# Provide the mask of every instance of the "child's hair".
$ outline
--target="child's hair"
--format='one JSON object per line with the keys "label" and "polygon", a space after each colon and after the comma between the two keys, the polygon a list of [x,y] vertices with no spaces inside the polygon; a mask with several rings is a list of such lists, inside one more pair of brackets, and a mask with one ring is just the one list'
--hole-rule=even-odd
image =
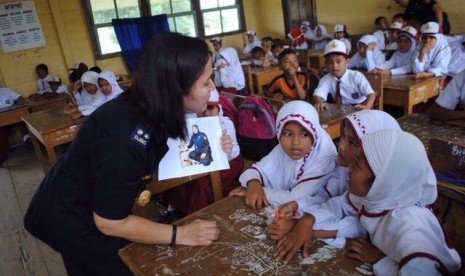
{"label": "child's hair", "polygon": [[398,13],[396,14],[392,17],[392,21],[396,21],[396,19],[401,18],[405,21],[406,19],[404,14],[402,13]]}
{"label": "child's hair", "polygon": [[379,26],[381,21],[384,19],[387,21],[386,17],[382,16],[380,16],[376,18],[374,22],[375,26]]}
{"label": "child's hair", "polygon": [[69,74],[69,80],[74,83],[75,82],[81,79],[81,77],[84,72],[79,69],[75,70]]}
{"label": "child's hair", "polygon": [[264,37],[262,38],[262,42],[268,42],[273,43],[273,38],[269,36]]}
{"label": "child's hair", "polygon": [[263,56],[265,53],[265,51],[263,50],[264,49],[258,46],[257,46],[253,48],[252,48],[251,52],[250,52],[252,56],[254,56],[258,53],[261,53]]}
{"label": "child's hair", "polygon": [[279,47],[282,48],[284,47],[284,42],[280,39],[274,39],[272,44],[271,49],[273,50]]}
{"label": "child's hair", "polygon": [[93,71],[99,73],[103,72],[102,71],[101,68],[97,66],[92,66],[94,67],[89,68],[89,71]]}
{"label": "child's hair", "polygon": [[278,56],[278,63],[281,64],[281,62],[285,57],[286,56],[290,54],[297,55],[295,51],[292,49],[284,49]]}
{"label": "child's hair", "polygon": [[40,70],[44,70],[48,72],[48,66],[42,63],[43,64],[38,64],[36,67],[36,71]]}

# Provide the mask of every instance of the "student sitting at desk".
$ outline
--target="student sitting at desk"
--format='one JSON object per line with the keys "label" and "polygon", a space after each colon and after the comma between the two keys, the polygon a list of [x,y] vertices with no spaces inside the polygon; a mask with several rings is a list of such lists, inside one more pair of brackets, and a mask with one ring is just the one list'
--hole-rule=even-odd
{"label": "student sitting at desk", "polygon": [[454,77],[449,83],[446,87],[442,93],[440,93],[436,101],[428,112],[429,116],[434,119],[445,120],[451,120],[451,122],[459,124],[465,127],[465,70]]}
{"label": "student sitting at desk", "polygon": [[[353,209],[348,211],[346,216],[342,218],[338,218],[338,214],[332,213],[331,207],[347,203],[347,191],[348,169],[349,164],[353,162],[360,150],[361,140],[364,136],[382,129],[390,129],[401,130],[399,124],[392,116],[385,112],[378,110],[366,109],[354,113],[345,117],[341,125],[341,133],[343,134],[340,139],[338,149],[338,155],[336,161],[336,167],[327,183],[320,190],[317,195],[306,197],[308,207],[303,209],[299,206],[296,201],[286,203],[279,208],[279,215],[268,227],[268,231],[272,240],[280,240],[292,230],[295,233],[304,233],[307,229],[300,229],[301,224],[297,224],[298,220],[292,219],[297,214],[311,213],[316,217],[324,218],[324,220],[317,222],[313,228],[314,237],[323,239],[323,241],[335,247],[343,247],[346,241],[346,237],[353,238],[365,233],[365,230],[360,226],[356,216],[357,210]],[[291,229],[296,223],[297,225],[295,229]]]}
{"label": "student sitting at desk", "polygon": [[439,25],[435,22],[429,22],[421,26],[421,41],[413,57],[412,70],[415,74],[416,78],[435,77],[445,76],[448,72],[448,68],[451,57],[451,50],[449,44],[442,34],[439,33]]}
{"label": "student sitting at desk", "polygon": [[385,62],[385,56],[380,50],[377,43],[377,38],[372,35],[363,35],[357,43],[358,52],[350,59],[347,67],[351,69],[356,69],[370,72],[380,65]]}
{"label": "student sitting at desk", "polygon": [[[357,154],[356,160],[349,164],[349,173],[348,186],[349,196],[353,206],[359,210],[358,217],[361,224],[368,232],[370,240],[366,240],[361,237],[349,240],[345,248],[348,256],[364,262],[373,263],[374,275],[437,275],[457,272],[461,264],[460,258],[457,252],[446,244],[445,235],[436,217],[428,206],[433,203],[437,196],[436,178],[425,172],[432,171],[425,149],[421,141],[412,134],[398,130],[382,130],[362,137],[362,149]],[[298,248],[303,245],[303,254],[306,258],[312,234],[311,229],[308,234],[297,241],[286,237],[279,243],[275,256],[276,260],[284,259],[285,264],[292,258]],[[319,218],[309,214],[304,216],[305,223],[310,230]]]}
{"label": "student sitting at desk", "polygon": [[[0,109],[8,107],[16,104],[20,105],[25,104],[25,99],[19,94],[13,90],[9,88],[5,87],[0,87]],[[7,157],[8,145],[8,141],[9,131],[11,126],[7,125],[7,126],[0,127],[0,168],[3,162]],[[30,140],[30,136],[27,130],[25,123],[22,122],[15,125],[19,131],[22,136],[23,142]]]}
{"label": "student sitting at desk", "polygon": [[351,42],[349,38],[349,34],[348,34],[346,25],[344,24],[336,24],[334,27],[334,38],[339,40],[343,42],[345,46],[347,51],[346,55],[348,56],[351,55],[352,46]]}
{"label": "student sitting at desk", "polygon": [[48,92],[55,93],[67,93],[67,86],[62,84],[61,80],[59,76],[52,76],[48,83],[49,83],[50,89],[50,91]]}
{"label": "student sitting at desk", "polygon": [[39,64],[36,66],[37,84],[37,94],[41,94],[52,91],[50,89],[49,82],[51,78],[50,74],[49,76],[48,66],[44,64]]}
{"label": "student sitting at desk", "polygon": [[393,22],[388,29],[390,33],[389,39],[389,43],[385,46],[385,50],[388,50],[393,51],[398,49],[397,40],[398,42],[398,35],[399,33],[402,29],[402,23],[398,22]]}
{"label": "student sitting at desk", "polygon": [[245,45],[243,49],[243,54],[250,56],[250,53],[253,48],[261,45],[261,43],[257,36],[255,31],[254,30],[250,30],[246,32],[247,43]]}
{"label": "student sitting at desk", "polygon": [[[98,78],[99,74],[93,71],[88,71],[83,74],[81,78],[81,82],[85,90],[88,94],[91,101],[86,104],[82,105],[78,105],[77,108],[71,109],[70,114],[71,118],[75,119],[84,116],[88,116],[93,112],[101,105],[106,102],[106,98],[104,94],[103,94],[98,87]],[[88,96],[83,93],[80,94]],[[75,96],[76,99],[76,93]]]}
{"label": "student sitting at desk", "polygon": [[326,45],[331,39],[331,38],[328,34],[326,27],[322,24],[318,24],[315,28],[315,36],[313,40],[312,47],[313,49],[318,50],[324,50],[324,48]]}
{"label": "student sitting at desk", "polygon": [[100,89],[101,92],[105,95],[106,101],[112,100],[125,91],[119,86],[116,77],[114,73],[110,71],[102,71],[98,76],[98,85]]}
{"label": "student sitting at desk", "polygon": [[276,127],[279,143],[270,153],[241,174],[239,180],[242,186],[232,191],[229,195],[244,195],[246,205],[254,209],[260,209],[265,205],[279,206],[290,201],[297,201],[300,206],[305,206],[305,195],[315,195],[329,178],[335,166],[335,160],[337,155],[335,146],[327,132],[320,126],[318,113],[312,105],[305,101],[295,100],[285,104],[279,111],[276,122]]}
{"label": "student sitting at desk", "polygon": [[412,73],[412,67],[411,69],[413,55],[415,51],[416,45],[416,39],[415,39],[417,32],[415,28],[409,26],[404,29],[398,34],[397,45],[398,49],[392,56],[389,60],[385,61],[383,64],[376,68],[375,72],[381,72],[384,76],[404,74]]}
{"label": "student sitting at desk", "polygon": [[344,42],[335,39],[331,41],[326,45],[324,55],[326,59],[326,65],[329,72],[321,79],[313,95],[313,99],[315,107],[319,112],[327,108],[325,102],[330,94],[336,104],[348,104],[355,105],[356,109],[372,108],[376,97],[375,93],[368,81],[362,73],[354,70],[347,69],[348,59],[346,48]]}
{"label": "student sitting at desk", "polygon": [[377,30],[373,33],[373,36],[375,36],[377,40],[377,44],[380,49],[384,50],[387,44],[388,46],[390,39],[390,32],[387,30],[388,26],[388,22],[385,16],[379,16],[375,19],[374,23]]}
{"label": "student sitting at desk", "polygon": [[285,49],[278,56],[279,67],[284,73],[274,78],[265,93],[266,96],[281,100],[282,99],[292,100],[296,99],[305,100],[307,99],[307,93],[310,85],[308,76],[303,72],[298,72],[299,64],[296,52],[291,49]]}

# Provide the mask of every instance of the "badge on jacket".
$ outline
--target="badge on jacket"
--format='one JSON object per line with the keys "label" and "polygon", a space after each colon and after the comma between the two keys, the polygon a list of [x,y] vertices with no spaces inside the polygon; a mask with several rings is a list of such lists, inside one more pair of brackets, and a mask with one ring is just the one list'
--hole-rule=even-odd
{"label": "badge on jacket", "polygon": [[138,124],[134,130],[131,135],[130,140],[140,145],[145,148],[146,148],[151,136],[151,128],[148,126],[144,124]]}

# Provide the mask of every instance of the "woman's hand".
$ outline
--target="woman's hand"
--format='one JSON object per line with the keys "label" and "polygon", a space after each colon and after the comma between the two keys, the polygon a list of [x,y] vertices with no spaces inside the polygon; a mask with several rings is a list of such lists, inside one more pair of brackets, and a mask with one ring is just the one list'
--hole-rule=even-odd
{"label": "woman's hand", "polygon": [[268,206],[268,203],[261,183],[257,180],[252,180],[248,182],[248,187],[245,201],[246,205],[252,208],[253,209],[261,209],[263,204],[264,205]]}
{"label": "woman's hand", "polygon": [[202,245],[209,245],[214,241],[218,239],[220,232],[219,228],[216,223],[217,222],[197,219],[190,223],[182,226],[178,226],[178,233],[176,239],[176,244],[189,245],[189,246]]}
{"label": "woman's hand", "polygon": [[221,147],[223,151],[224,152],[228,155],[226,156],[230,156],[231,152],[232,152],[233,144],[231,137],[226,133],[226,130],[223,130],[222,133],[220,140]]}
{"label": "woman's hand", "polygon": [[345,248],[347,252],[348,257],[356,259],[360,261],[369,263],[373,264],[377,262],[381,259],[385,257],[385,254],[372,244],[366,240],[360,237],[352,239],[347,239]]}

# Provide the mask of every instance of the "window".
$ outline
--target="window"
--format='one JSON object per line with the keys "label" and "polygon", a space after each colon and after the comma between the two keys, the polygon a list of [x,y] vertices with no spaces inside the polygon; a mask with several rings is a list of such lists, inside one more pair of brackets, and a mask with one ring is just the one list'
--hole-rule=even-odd
{"label": "window", "polygon": [[205,37],[230,33],[243,32],[245,27],[242,6],[242,0],[83,0],[84,9],[87,14],[88,22],[95,53],[98,58],[105,58],[121,51],[114,31],[111,22],[115,18],[132,18],[163,14],[167,14],[170,30],[194,37]]}

